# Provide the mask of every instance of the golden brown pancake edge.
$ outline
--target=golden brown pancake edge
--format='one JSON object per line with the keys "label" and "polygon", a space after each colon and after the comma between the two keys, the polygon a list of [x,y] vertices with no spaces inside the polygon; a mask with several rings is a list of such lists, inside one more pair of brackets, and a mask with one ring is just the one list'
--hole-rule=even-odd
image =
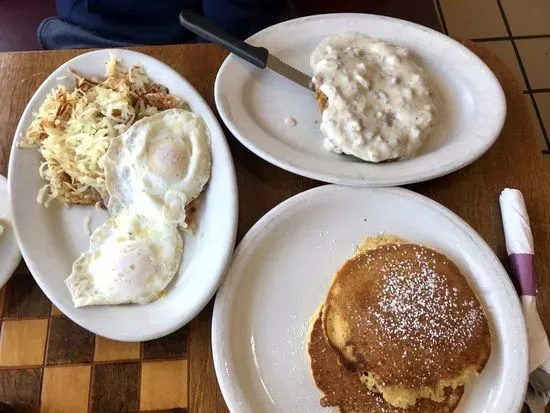
{"label": "golden brown pancake edge", "polygon": [[[452,261],[437,251],[387,235],[367,239],[356,254],[342,266],[333,279],[325,303],[322,320],[324,335],[336,353],[340,363],[353,370],[363,370],[376,374],[376,383],[394,389],[411,389],[421,393],[428,389],[440,389],[439,396],[443,397],[442,386],[461,384],[470,380],[473,375],[483,369],[490,355],[491,340],[486,316],[467,280]],[[405,262],[410,268],[402,270],[398,277],[406,288],[399,288],[399,282],[392,281],[393,287],[388,290],[398,296],[409,294],[409,299],[387,299],[385,310],[404,305],[416,310],[421,319],[420,323],[411,316],[406,320],[420,333],[414,338],[400,337],[411,327],[395,319],[397,315],[407,319],[407,315],[391,310],[382,315],[376,307],[380,289],[386,288],[378,273],[389,255],[391,260]],[[441,303],[420,306],[420,311],[415,302],[415,291],[427,295],[430,291]],[[431,289],[416,285],[410,274],[431,272],[430,276],[423,275]],[[385,322],[384,328],[394,328],[392,334],[385,334],[376,323],[379,319]],[[433,323],[436,328],[435,333],[421,323]],[[448,308],[447,302],[463,307],[458,309]],[[428,310],[441,310],[439,315],[432,316]],[[438,399],[437,392],[422,396]],[[369,274],[373,268],[378,268],[377,274]],[[474,320],[475,328],[465,325]],[[375,321],[371,315],[377,311],[378,317]],[[342,309],[342,302],[349,308]]]}
{"label": "golden brown pancake edge", "polygon": [[405,410],[387,404],[379,393],[369,391],[360,381],[358,372],[349,370],[340,365],[337,360],[337,355],[325,338],[322,326],[322,307],[311,319],[309,338],[307,348],[313,380],[323,395],[320,402],[323,407],[337,406],[342,413],[452,413],[458,404],[463,393],[462,386],[454,390],[447,389],[445,401],[440,403],[427,399],[421,399],[413,406]]}

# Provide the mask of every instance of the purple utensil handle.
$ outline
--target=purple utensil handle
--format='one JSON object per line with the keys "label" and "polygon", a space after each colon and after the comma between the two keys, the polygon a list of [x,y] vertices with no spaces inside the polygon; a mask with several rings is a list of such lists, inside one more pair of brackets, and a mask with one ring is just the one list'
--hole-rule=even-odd
{"label": "purple utensil handle", "polygon": [[510,273],[512,281],[517,291],[520,296],[536,296],[536,291],[534,267],[534,256],[531,254],[510,254],[509,258],[511,273]]}

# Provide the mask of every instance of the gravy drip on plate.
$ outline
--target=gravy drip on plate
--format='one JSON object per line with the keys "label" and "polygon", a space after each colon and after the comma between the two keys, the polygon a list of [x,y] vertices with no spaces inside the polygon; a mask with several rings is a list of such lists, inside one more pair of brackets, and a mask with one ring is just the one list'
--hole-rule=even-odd
{"label": "gravy drip on plate", "polygon": [[313,52],[310,62],[314,72],[313,85],[328,97],[328,104],[322,115],[321,129],[325,137],[323,144],[328,151],[353,155],[366,161],[373,162],[410,157],[421,145],[432,129],[436,109],[436,105],[424,70],[410,58],[408,49],[392,45],[359,33],[342,33],[322,41]]}

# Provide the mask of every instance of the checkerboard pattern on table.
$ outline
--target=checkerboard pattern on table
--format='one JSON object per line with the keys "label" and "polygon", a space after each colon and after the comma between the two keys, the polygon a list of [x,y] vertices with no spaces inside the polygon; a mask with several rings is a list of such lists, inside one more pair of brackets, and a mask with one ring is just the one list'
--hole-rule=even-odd
{"label": "checkerboard pattern on table", "polygon": [[541,149],[547,164],[550,169],[550,17],[550,1],[546,0],[434,0],[444,32],[456,38],[468,38],[494,51],[513,71],[524,92],[534,122]]}
{"label": "checkerboard pattern on table", "polygon": [[6,286],[0,292],[0,400],[8,403],[23,413],[104,413],[127,412],[187,412],[188,400],[188,329],[185,327],[164,338],[142,343],[125,343],[113,341],[93,334],[83,329],[59,312],[44,295],[32,278],[23,262]]}

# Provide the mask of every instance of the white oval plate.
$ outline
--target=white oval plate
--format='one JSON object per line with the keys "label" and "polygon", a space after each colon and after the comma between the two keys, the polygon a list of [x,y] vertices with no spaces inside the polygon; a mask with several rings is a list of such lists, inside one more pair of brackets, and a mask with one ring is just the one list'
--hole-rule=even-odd
{"label": "white oval plate", "polygon": [[[326,152],[322,146],[322,135],[319,126],[321,116],[312,92],[291,82],[268,70],[261,70],[233,55],[227,58],[218,72],[215,87],[216,105],[223,120],[233,135],[254,153],[275,165],[300,175],[327,182],[358,186],[392,186],[428,180],[457,170],[476,160],[493,144],[502,129],[506,113],[505,99],[501,86],[489,68],[470,50],[443,34],[416,24],[393,18],[364,14],[329,14],[306,17],[281,23],[263,30],[248,39],[251,44],[266,47],[274,55],[305,73],[312,74],[308,59],[316,45],[325,37],[344,31],[356,31],[407,47],[430,75],[439,105],[439,113],[433,133],[414,158],[397,162],[369,164],[356,158]],[[298,124],[294,127],[284,124],[287,117],[294,117]]]}
{"label": "white oval plate", "polygon": [[[36,281],[48,297],[64,314],[83,327],[97,334],[113,339],[127,341],[149,340],[168,334],[190,321],[206,304],[216,291],[232,254],[236,231],[238,210],[236,181],[233,163],[224,135],[212,111],[200,95],[181,75],[165,64],[145,54],[124,50],[101,50],[83,54],[65,63],[50,75],[32,97],[20,120],[12,148],[9,166],[9,184],[16,232],[23,256]],[[139,63],[152,80],[167,86],[171,92],[187,101],[193,111],[204,119],[211,133],[213,159],[212,174],[203,196],[197,219],[198,227],[195,235],[184,235],[184,252],[179,272],[168,287],[167,295],[148,305],[95,306],[76,309],[64,281],[70,273],[73,261],[88,247],[89,239],[83,224],[86,216],[91,216],[92,230],[107,220],[107,213],[92,206],[66,208],[54,200],[47,209],[36,202],[37,192],[44,183],[38,173],[41,157],[37,151],[16,148],[15,143],[25,131],[31,120],[32,112],[36,111],[48,93],[60,82],[74,88],[74,77],[68,73],[69,67],[89,76],[104,76],[105,62],[109,60],[110,53],[120,58],[127,68]]]}
{"label": "white oval plate", "polygon": [[13,228],[13,221],[10,202],[9,203],[8,186],[7,179],[2,175],[0,175],[0,224],[3,228],[3,233],[0,237],[0,288],[2,288],[12,275],[21,259],[21,256]]}
{"label": "white oval plate", "polygon": [[435,248],[453,259],[468,279],[486,309],[492,332],[492,353],[486,367],[471,388],[467,390],[456,412],[495,413],[517,412],[522,405],[527,383],[527,341],[524,322],[518,298],[505,270],[490,248],[473,229],[451,211],[424,196],[399,188],[357,188],[328,185],[301,193],[275,207],[253,226],[236,249],[230,269],[217,295],[213,314],[212,341],[215,368],[223,395],[231,411],[240,413],[303,412],[315,413],[336,412],[319,406],[320,395],[311,378],[306,350],[308,320],[324,299],[332,276],[353,253],[353,248],[368,236],[384,232]]}

